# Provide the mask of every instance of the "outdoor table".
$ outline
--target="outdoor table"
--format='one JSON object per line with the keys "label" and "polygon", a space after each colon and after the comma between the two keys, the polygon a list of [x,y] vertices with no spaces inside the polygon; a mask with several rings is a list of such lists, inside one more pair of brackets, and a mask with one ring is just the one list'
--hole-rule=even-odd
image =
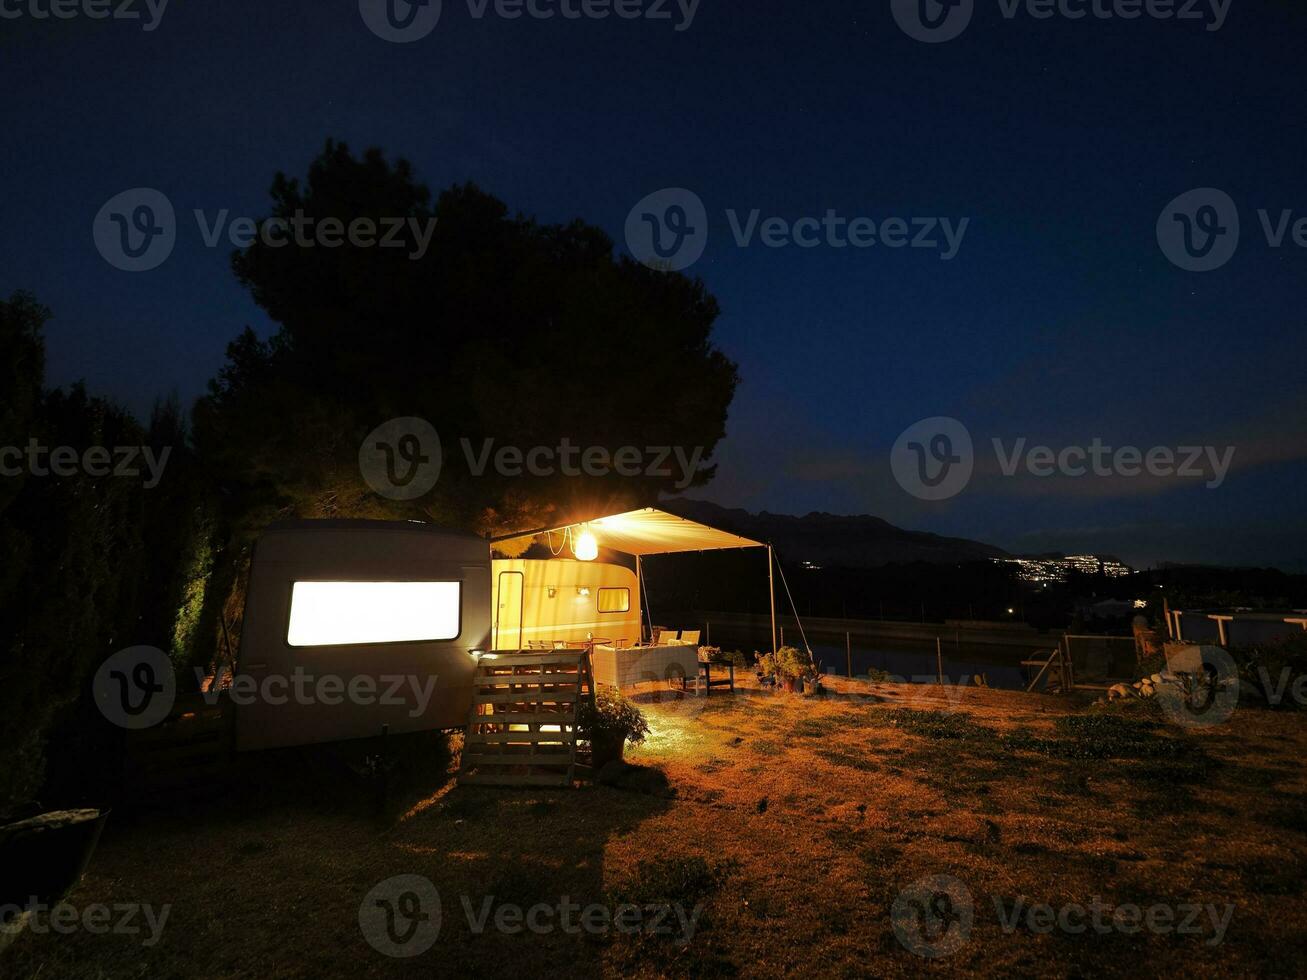
{"label": "outdoor table", "polygon": [[[699,672],[697,676],[702,678],[706,695],[710,695],[713,687],[729,687],[730,692],[734,693],[735,687],[734,674],[735,664],[731,661],[709,659],[698,661]],[[711,671],[714,667],[727,672],[727,676],[723,677],[719,676],[719,680],[713,680]],[[687,689],[688,677],[681,677],[682,690]]]}
{"label": "outdoor table", "polygon": [[596,643],[591,660],[595,683],[622,688],[650,681],[665,681],[684,678],[688,674],[697,674],[697,648],[683,645],[635,646],[618,649],[611,645]]}

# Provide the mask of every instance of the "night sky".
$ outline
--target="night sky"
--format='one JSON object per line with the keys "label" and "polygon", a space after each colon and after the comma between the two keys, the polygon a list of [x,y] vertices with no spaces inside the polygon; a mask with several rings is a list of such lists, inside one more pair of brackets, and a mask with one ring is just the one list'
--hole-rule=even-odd
{"label": "night sky", "polygon": [[[543,222],[580,218],[604,228],[623,251],[626,217],[638,200],[666,186],[692,189],[708,208],[708,248],[693,268],[723,305],[715,339],[742,371],[716,481],[698,495],[753,511],[871,513],[905,526],[984,540],[1018,552],[1097,550],[1140,565],[1165,560],[1271,564],[1307,572],[1307,377],[1303,355],[1307,247],[1268,245],[1256,211],[1307,217],[1303,80],[1307,57],[1307,10],[1299,0],[1233,0],[1218,31],[1206,0],[1201,21],[1004,16],[999,0],[978,0],[970,26],[948,43],[923,44],[900,29],[886,0],[797,3],[702,0],[687,30],[674,2],[670,20],[476,19],[464,0],[448,0],[432,34],[410,44],[387,43],[367,29],[356,0],[171,2],[152,31],[126,20],[33,20],[26,0],[2,0],[22,17],[0,20],[4,195],[0,290],[29,289],[56,314],[47,331],[50,383],[85,382],[140,413],[174,388],[189,403],[220,366],[226,343],[244,326],[272,328],[229,271],[230,244],[206,248],[191,211],[262,217],[275,171],[301,176],[329,136],[409,158],[432,191],[468,179]],[[1191,478],[1004,477],[994,461],[992,438],[1050,445],[1235,446],[1234,466],[1217,489]],[[931,249],[736,246],[726,210],[780,217],[969,218],[965,237],[951,261]],[[144,185],[166,193],[179,214],[177,248],[161,267],[137,275],[112,268],[97,252],[90,229],[100,207],[118,192]],[[916,500],[890,476],[889,450],[906,426],[931,415],[960,419],[976,441],[976,472],[965,491],[940,503]],[[1214,272],[1187,272],[1167,260],[1154,231],[1165,204],[1203,186],[1224,190],[1238,206],[1243,234],[1233,259]]]}

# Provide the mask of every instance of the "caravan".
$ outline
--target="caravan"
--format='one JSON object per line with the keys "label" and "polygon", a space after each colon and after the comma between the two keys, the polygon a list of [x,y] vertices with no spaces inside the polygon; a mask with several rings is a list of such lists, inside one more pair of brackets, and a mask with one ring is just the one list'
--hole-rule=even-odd
{"label": "caravan", "polygon": [[[236,680],[260,695],[237,703],[236,745],[247,750],[361,738],[386,730],[395,733],[464,727],[469,721],[479,664],[496,652],[529,652],[583,646],[593,654],[595,681],[619,685],[697,674],[697,640],[644,645],[641,560],[650,554],[768,546],[651,508],[571,526],[513,535],[516,544],[576,527],[572,557],[493,559],[493,541],[414,522],[335,520],[282,522],[268,528],[253,554]],[[634,566],[598,561],[597,536],[607,550],[634,557]]]}

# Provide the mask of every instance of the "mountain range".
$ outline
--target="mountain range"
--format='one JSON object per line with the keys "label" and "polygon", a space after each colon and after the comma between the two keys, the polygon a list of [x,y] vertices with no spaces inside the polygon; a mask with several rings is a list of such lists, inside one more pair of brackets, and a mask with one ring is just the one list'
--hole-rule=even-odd
{"label": "mountain range", "polygon": [[765,512],[754,514],[742,509],[726,508],[708,501],[683,499],[661,503],[659,507],[672,513],[757,540],[772,543],[784,560],[854,568],[913,562],[951,563],[1013,557],[1001,548],[976,541],[902,529],[872,515],[835,515],[816,511],[803,516],[782,515]]}

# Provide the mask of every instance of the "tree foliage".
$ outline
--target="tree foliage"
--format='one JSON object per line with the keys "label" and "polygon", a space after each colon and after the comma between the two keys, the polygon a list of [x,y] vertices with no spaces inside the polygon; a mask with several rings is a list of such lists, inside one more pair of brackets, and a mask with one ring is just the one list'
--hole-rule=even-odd
{"label": "tree foliage", "polygon": [[[158,411],[150,430],[143,429],[128,413],[75,385],[66,391],[43,388],[44,349],[41,331],[51,314],[28,294],[18,293],[0,304],[0,363],[7,376],[0,390],[0,448],[25,450],[34,442],[44,450],[33,468],[27,456],[6,455],[0,487],[0,617],[5,626],[0,641],[0,812],[36,795],[46,777],[46,755],[53,749],[67,764],[59,778],[59,797],[69,801],[92,788],[85,778],[106,769],[106,747],[87,696],[90,677],[100,662],[118,649],[143,643],[168,648],[181,584],[178,571],[182,553],[190,542],[187,518],[197,507],[193,489],[186,486],[187,459],[176,406]],[[172,450],[163,481],[147,490],[142,479],[121,475],[93,475],[81,466],[70,476],[50,470],[48,450],[67,446],[81,457],[89,447],[166,446]]]}
{"label": "tree foliage", "polygon": [[[706,459],[721,438],[736,382],[736,368],[709,340],[718,305],[699,281],[652,271],[615,253],[604,232],[581,222],[551,226],[509,213],[505,204],[471,185],[451,187],[433,200],[404,160],[391,163],[376,149],[357,157],[343,144],[330,142],[302,180],[276,175],[268,219],[340,219],[405,220],[399,247],[302,247],[259,240],[233,257],[234,271],[279,328],[266,342],[247,331],[230,346],[226,364],[196,409],[196,440],[205,459],[240,498],[248,522],[257,527],[272,514],[413,517],[489,531],[597,508],[646,502],[675,487],[676,477],[473,477],[463,463],[462,438],[474,446],[557,446],[564,437],[575,445],[607,448],[663,446],[703,447]],[[382,422],[404,415],[425,418],[441,433],[445,464],[436,490],[411,504],[397,504],[369,493],[358,472],[357,454],[363,438]],[[695,474],[695,486],[711,478],[709,464]],[[435,228],[424,251],[423,234],[432,221]]]}

